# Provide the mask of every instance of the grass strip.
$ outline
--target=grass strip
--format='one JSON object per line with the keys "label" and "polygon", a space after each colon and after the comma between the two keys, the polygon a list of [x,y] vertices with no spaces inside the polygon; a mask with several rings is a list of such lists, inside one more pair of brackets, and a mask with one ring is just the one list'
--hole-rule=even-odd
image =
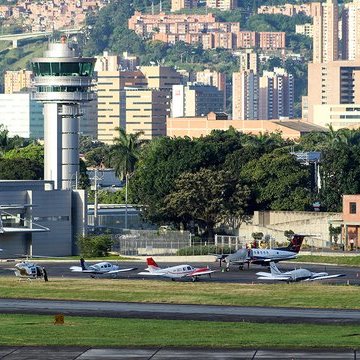
{"label": "grass strip", "polygon": [[244,322],[215,322],[172,320],[162,320],[86,318],[65,316],[65,321],[63,325],[54,325],[54,316],[0,314],[1,330],[0,345],[68,346],[90,346],[94,347],[107,346],[118,346],[137,347],[144,346],[191,347],[244,348],[255,347],[278,348],[309,348],[313,347],[332,348],[355,348],[359,347],[360,333],[360,326],[346,325],[276,324],[260,324]]}
{"label": "grass strip", "polygon": [[356,286],[336,285],[317,283],[242,284],[224,283],[201,283],[146,280],[112,279],[74,279],[50,278],[49,282],[37,280],[33,281],[19,281],[14,277],[0,277],[0,293],[2,298],[68,299],[73,300],[140,302],[146,303],[150,302],[163,303],[253,306],[293,307],[320,308],[360,309],[360,287]]}
{"label": "grass strip", "polygon": [[296,259],[291,261],[296,261],[312,263],[316,263],[323,264],[323,263],[340,265],[349,266],[360,266],[360,254],[358,255],[352,255],[345,254],[336,256],[320,255],[299,255]]}

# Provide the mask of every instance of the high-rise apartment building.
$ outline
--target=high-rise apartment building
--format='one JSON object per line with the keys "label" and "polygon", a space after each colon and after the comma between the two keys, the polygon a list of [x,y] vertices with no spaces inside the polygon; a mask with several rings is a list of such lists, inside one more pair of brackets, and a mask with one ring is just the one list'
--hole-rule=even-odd
{"label": "high-rise apartment building", "polygon": [[319,64],[311,62],[308,66],[308,121],[320,125],[333,124],[334,128],[345,127],[360,121],[360,65],[359,61],[334,61],[332,62]]}
{"label": "high-rise apartment building", "polygon": [[246,50],[240,53],[240,72],[233,72],[232,83],[232,118],[238,120],[250,120],[259,118],[258,109],[259,86],[258,67],[258,56],[253,50]]}
{"label": "high-rise apartment building", "polygon": [[118,134],[115,128],[119,127],[124,128],[128,132],[144,131],[144,138],[150,138],[154,136],[162,135],[166,135],[166,117],[170,111],[170,103],[172,86],[181,83],[181,75],[172,68],[161,66],[144,66],[135,71],[106,71],[98,72],[98,139],[110,145]]}
{"label": "high-rise apartment building", "polygon": [[194,84],[190,84],[186,85],[173,85],[171,108],[172,117],[183,117],[204,116],[211,112],[221,112],[224,110],[223,103],[223,92],[218,90],[215,86]]}
{"label": "high-rise apartment building", "polygon": [[44,137],[44,128],[43,124],[44,120],[43,111],[43,104],[31,99],[31,93],[18,93],[16,94],[0,94],[0,115],[1,123],[9,132],[9,137],[19,136],[24,138],[41,139]]}
{"label": "high-rise apartment building", "polygon": [[352,60],[360,58],[360,29],[359,25],[360,21],[360,0],[353,0],[353,2],[345,4],[342,13],[342,59],[347,60]]}
{"label": "high-rise apartment building", "polygon": [[218,9],[222,11],[226,11],[235,9],[237,6],[237,2],[234,0],[207,0],[206,2],[206,6],[209,8],[213,8]]}
{"label": "high-rise apartment building", "polygon": [[226,107],[227,96],[226,81],[226,74],[215,71],[212,71],[208,69],[204,69],[206,70],[196,72],[196,77],[195,81],[200,84],[215,86],[218,90],[222,91],[223,95],[223,108],[225,111]]}
{"label": "high-rise apartment building", "polygon": [[170,91],[167,89],[159,89],[149,88],[143,89],[129,88],[121,91],[121,100],[120,123],[123,124],[127,133],[135,133],[141,131],[143,132],[142,138],[149,140],[157,136],[166,136],[166,119],[170,114]]}
{"label": "high-rise apartment building", "polygon": [[232,95],[233,99],[232,114],[232,118],[236,120],[250,120],[259,119],[258,109],[259,101],[259,79],[257,74],[252,70],[247,70],[233,73],[233,86]]}
{"label": "high-rise apartment building", "polygon": [[123,111],[122,104],[125,100],[121,98],[121,92],[126,88],[146,88],[147,84],[147,81],[144,75],[141,71],[137,70],[138,71],[98,71],[97,76],[98,80],[97,84],[98,100],[98,107],[97,111],[98,115],[98,140],[110,144],[112,143],[114,138],[118,135],[114,128],[118,127],[126,128],[125,118],[120,111]]}
{"label": "high-rise apartment building", "polygon": [[139,58],[136,56],[130,55],[126,52],[123,52],[122,56],[118,55],[111,55],[108,51],[104,51],[102,56],[96,56],[96,60],[95,69],[93,69],[97,72],[102,71],[116,71],[120,70],[127,71],[134,71],[139,64]]}
{"label": "high-rise apartment building", "polygon": [[337,0],[328,0],[323,3],[314,3],[313,32],[313,63],[323,63],[338,60],[339,54],[339,48],[338,17],[338,5]]}
{"label": "high-rise apartment building", "polygon": [[258,57],[257,53],[252,50],[246,50],[241,52],[239,56],[240,64],[240,71],[246,71],[251,70],[255,73],[259,72],[258,71]]}
{"label": "high-rise apartment building", "polygon": [[22,69],[24,70],[12,71],[7,71],[5,72],[4,81],[4,93],[7,94],[17,93],[25,89],[27,89],[31,88],[33,79],[33,72],[28,70]]}
{"label": "high-rise apartment building", "polygon": [[261,77],[258,73],[258,57],[256,53],[251,51],[245,51],[240,54],[240,72],[233,74],[233,119],[238,120],[252,120],[259,119],[263,120],[274,119],[278,119],[282,117],[293,118],[294,90],[294,81],[293,76],[281,68],[275,68],[273,72],[269,72],[265,71]]}
{"label": "high-rise apartment building", "polygon": [[171,0],[171,12],[180,11],[178,10],[187,9],[193,9],[198,7],[198,0]]}
{"label": "high-rise apartment building", "polygon": [[259,80],[259,119],[278,119],[284,117],[293,118],[294,114],[294,79],[292,74],[288,74],[283,68],[275,68],[273,72],[265,71]]}

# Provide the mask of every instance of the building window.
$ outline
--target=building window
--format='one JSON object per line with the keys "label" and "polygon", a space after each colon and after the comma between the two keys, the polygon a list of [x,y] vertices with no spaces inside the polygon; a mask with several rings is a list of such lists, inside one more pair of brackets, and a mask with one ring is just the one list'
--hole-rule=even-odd
{"label": "building window", "polygon": [[350,214],[356,214],[356,203],[354,202],[350,202],[349,207],[350,205]]}

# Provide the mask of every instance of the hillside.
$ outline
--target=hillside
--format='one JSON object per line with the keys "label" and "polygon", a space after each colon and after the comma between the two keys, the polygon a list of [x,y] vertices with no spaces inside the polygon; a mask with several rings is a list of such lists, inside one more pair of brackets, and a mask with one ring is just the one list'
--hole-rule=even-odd
{"label": "hillside", "polygon": [[3,87],[4,83],[4,75],[5,71],[10,70],[18,70],[26,68],[30,70],[30,62],[32,58],[42,56],[47,44],[46,40],[32,40],[34,41],[19,42],[17,49],[12,49],[12,46],[10,42],[0,42],[0,92],[3,93],[4,89]]}

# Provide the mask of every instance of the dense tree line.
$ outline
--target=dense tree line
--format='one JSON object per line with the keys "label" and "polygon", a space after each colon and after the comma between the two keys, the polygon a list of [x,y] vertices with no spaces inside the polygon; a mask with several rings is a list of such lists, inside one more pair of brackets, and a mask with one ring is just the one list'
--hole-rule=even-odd
{"label": "dense tree line", "polygon": [[[334,132],[331,128],[327,133],[312,133],[301,138],[299,142],[283,140],[279,134],[263,134],[256,136],[242,134],[233,129],[226,131],[214,131],[211,135],[197,139],[183,138],[157,138],[142,146],[129,186],[131,202],[143,205],[145,219],[157,224],[172,223],[181,228],[196,229],[210,237],[216,224],[230,225],[244,221],[256,210],[278,210],[311,211],[313,202],[320,201],[322,211],[341,211],[343,194],[355,194],[360,192],[360,130],[341,130]],[[292,151],[321,151],[320,169],[321,187],[317,188],[312,165],[302,165],[296,158]]]}

